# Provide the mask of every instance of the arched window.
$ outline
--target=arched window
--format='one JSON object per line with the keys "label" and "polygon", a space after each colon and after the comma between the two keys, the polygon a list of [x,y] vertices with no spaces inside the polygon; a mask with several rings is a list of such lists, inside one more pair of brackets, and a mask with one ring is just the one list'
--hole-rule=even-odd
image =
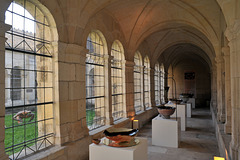
{"label": "arched window", "polygon": [[144,104],[146,109],[150,107],[151,106],[150,97],[150,62],[148,57],[146,56],[144,59]]}
{"label": "arched window", "polygon": [[47,147],[53,144],[53,93],[53,74],[52,65],[53,49],[51,43],[53,39],[51,27],[46,17],[38,6],[32,3],[32,1],[23,0],[19,1],[13,1],[5,13],[5,23],[12,26],[11,30],[6,33],[7,40],[5,46],[5,69],[6,73],[5,82],[5,133],[5,150],[11,159],[18,159],[31,153]]}
{"label": "arched window", "polygon": [[136,113],[144,110],[143,107],[143,96],[142,91],[143,93],[142,87],[143,89],[142,82],[143,82],[142,79],[143,75],[142,74],[142,68],[143,68],[142,64],[142,60],[141,56],[139,52],[136,52],[134,58],[135,65],[134,68],[134,105],[135,111]]}
{"label": "arched window", "polygon": [[112,44],[111,54],[113,57],[113,59],[111,61],[111,72],[112,90],[112,113],[114,121],[124,117],[124,95],[123,88],[124,90],[123,84],[124,86],[123,79],[124,74],[125,76],[124,69],[124,57],[123,48],[120,42],[116,41]]}
{"label": "arched window", "polygon": [[164,89],[165,77],[165,73],[163,63],[160,68],[160,94],[161,100],[160,98],[161,103],[165,103],[164,96]]}
{"label": "arched window", "polygon": [[155,66],[154,78],[154,82],[155,88],[154,86],[155,90],[155,101],[156,105],[159,105],[160,103],[160,70],[159,63],[156,63]]}
{"label": "arched window", "polygon": [[87,49],[89,49],[89,53],[86,56],[86,113],[87,125],[90,131],[91,130],[92,130],[102,126],[105,125],[105,121],[106,117],[105,112],[105,79],[105,60],[104,53],[106,53],[104,49],[106,49],[104,41],[104,37],[102,35],[99,31],[94,31],[89,34],[89,35],[87,39]]}

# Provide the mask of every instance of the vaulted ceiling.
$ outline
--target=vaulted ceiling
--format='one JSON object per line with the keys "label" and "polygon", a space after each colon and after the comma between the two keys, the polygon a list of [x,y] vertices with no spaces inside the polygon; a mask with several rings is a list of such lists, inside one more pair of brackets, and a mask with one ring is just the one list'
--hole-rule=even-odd
{"label": "vaulted ceiling", "polygon": [[[162,53],[168,48],[174,45],[183,43],[198,47],[203,52],[207,55],[212,64],[217,54],[221,54],[222,37],[226,26],[226,23],[220,7],[216,0],[141,0],[54,0],[57,5],[53,6],[51,1],[43,0],[39,0],[48,7],[56,20],[57,27],[59,32],[63,32],[66,34],[60,34],[60,39],[63,41],[67,41],[70,43],[84,43],[85,37],[81,40],[79,35],[84,35],[84,32],[89,32],[86,28],[93,26],[93,21],[97,24],[93,27],[97,27],[105,25],[106,30],[110,30],[113,34],[115,32],[114,28],[118,28],[120,30],[122,39],[119,40],[123,43],[127,59],[133,59],[135,51],[143,46],[149,49],[147,54],[154,64],[160,57]],[[108,36],[111,33],[106,32],[104,35]],[[201,57],[203,56],[199,53],[196,53]]]}

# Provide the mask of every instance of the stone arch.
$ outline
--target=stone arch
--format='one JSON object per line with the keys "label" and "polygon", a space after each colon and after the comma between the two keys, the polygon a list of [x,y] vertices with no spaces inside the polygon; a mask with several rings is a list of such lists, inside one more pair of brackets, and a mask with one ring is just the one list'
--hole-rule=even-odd
{"label": "stone arch", "polygon": [[[99,30],[104,36],[105,37],[108,51],[110,51],[112,46],[112,45],[116,39],[121,42],[122,46],[124,50],[124,55],[126,58],[126,41],[121,29],[121,28],[114,17],[113,17],[109,14],[105,12],[100,12],[90,18],[87,23],[83,31],[81,31],[82,33],[82,37],[77,37],[75,38],[78,44],[79,43],[83,45],[81,46],[86,46],[86,40],[89,33],[94,30]],[[105,23],[103,23],[102,19],[106,19],[109,20]],[[109,53],[110,55],[110,52]]]}

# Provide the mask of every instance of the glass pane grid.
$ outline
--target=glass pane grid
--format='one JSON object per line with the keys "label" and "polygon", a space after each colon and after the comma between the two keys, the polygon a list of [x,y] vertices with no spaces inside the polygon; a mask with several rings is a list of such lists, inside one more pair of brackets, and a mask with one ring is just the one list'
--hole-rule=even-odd
{"label": "glass pane grid", "polygon": [[155,101],[156,105],[159,105],[160,103],[160,73],[159,66],[158,62],[155,66],[154,80],[155,90]]}
{"label": "glass pane grid", "polygon": [[[5,46],[6,50],[5,57],[5,70],[6,74],[5,81],[6,86],[5,91],[5,150],[8,155],[9,153],[10,158],[15,160],[49,146],[53,145],[53,103],[52,96],[53,92],[52,77],[52,58],[50,42],[50,34],[45,34],[51,29],[47,23],[46,18],[41,12],[43,21],[40,23],[36,17],[38,7],[25,0],[22,0],[21,6],[13,1],[6,12],[6,19],[5,23],[12,25],[12,29],[6,33],[7,40]],[[31,6],[30,14],[26,9]]]}
{"label": "glass pane grid", "polygon": [[164,80],[164,73],[165,75],[164,71],[164,67],[162,66],[161,65],[160,72],[160,99],[161,103],[165,103],[164,96],[164,85],[165,81]]}
{"label": "glass pane grid", "polygon": [[122,65],[123,57],[123,53],[122,53],[118,43],[116,42],[114,42],[112,47],[111,54],[113,57],[113,59],[111,61],[111,72],[112,90],[112,114],[114,121],[121,119],[124,115],[123,114],[123,77],[122,78],[123,72],[122,68],[123,64]]}
{"label": "glass pane grid", "polygon": [[141,77],[142,75],[141,71],[142,67],[141,69],[142,64],[141,61],[141,57],[139,53],[137,52],[136,51],[134,58],[135,65],[134,68],[134,104],[135,112],[137,113],[143,110],[142,101],[142,79]]}
{"label": "glass pane grid", "polygon": [[145,102],[144,100],[145,104],[144,104],[146,108],[146,109],[150,107],[150,70],[149,66],[150,68],[150,63],[148,58],[147,56],[144,60],[144,98]]}
{"label": "glass pane grid", "polygon": [[86,109],[86,113],[87,125],[90,131],[91,130],[92,130],[100,127],[104,125],[105,125],[105,93],[104,94],[105,86],[105,76],[104,74],[105,70],[104,65],[105,63],[103,49],[103,44],[99,35],[95,32],[91,32],[88,37],[87,42],[87,49],[89,49],[89,52],[86,57]]}

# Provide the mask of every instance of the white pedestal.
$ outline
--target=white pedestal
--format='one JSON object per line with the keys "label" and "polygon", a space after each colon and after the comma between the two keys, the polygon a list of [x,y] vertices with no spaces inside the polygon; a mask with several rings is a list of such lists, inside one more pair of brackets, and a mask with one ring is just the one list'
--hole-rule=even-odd
{"label": "white pedestal", "polygon": [[98,145],[94,144],[90,144],[89,147],[89,159],[92,160],[145,160],[149,159],[147,157],[148,148],[147,150],[148,143],[147,145],[147,138],[142,138],[138,137],[136,138],[140,140],[140,142],[138,145],[130,147],[113,147],[107,146],[101,143]]}
{"label": "white pedestal", "polygon": [[191,118],[192,112],[192,104],[188,102],[187,105],[187,117],[190,118]]}
{"label": "white pedestal", "polygon": [[195,98],[189,98],[188,102],[192,103],[192,108],[195,108]]}
{"label": "white pedestal", "polygon": [[168,119],[164,119],[158,116],[153,119],[152,120],[152,145],[161,146],[178,148],[180,141],[180,125],[178,125],[179,120],[180,121],[179,117],[177,122],[175,118]]}
{"label": "white pedestal", "polygon": [[[177,104],[177,117],[180,117],[181,119],[181,131],[186,131],[186,104]],[[176,109],[174,113],[171,117],[176,117]],[[171,105],[174,107],[176,107],[176,105]]]}

